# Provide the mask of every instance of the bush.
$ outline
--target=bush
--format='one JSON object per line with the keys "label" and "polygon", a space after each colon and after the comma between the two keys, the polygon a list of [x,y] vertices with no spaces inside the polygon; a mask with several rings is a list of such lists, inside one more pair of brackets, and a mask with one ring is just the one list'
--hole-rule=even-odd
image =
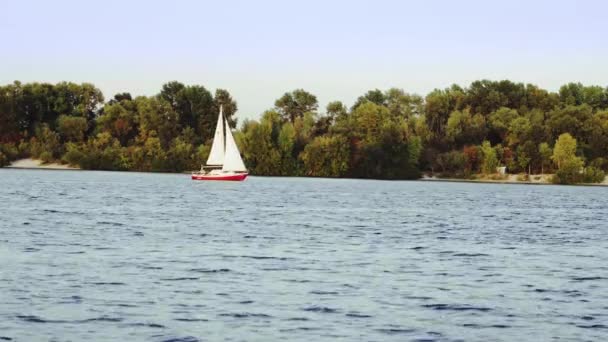
{"label": "bush", "polygon": [[437,165],[441,168],[442,172],[456,176],[463,176],[466,161],[465,157],[463,153],[459,151],[450,151],[450,152],[439,154],[436,161]]}
{"label": "bush", "polygon": [[81,166],[82,161],[84,157],[85,157],[83,152],[79,149],[77,145],[69,143],[68,143],[66,152],[63,156],[61,160],[71,166]]}
{"label": "bush", "polygon": [[45,152],[40,153],[39,157],[42,161],[44,163],[50,163],[54,161],[54,159],[52,153],[47,151],[43,151]]}
{"label": "bush", "polygon": [[30,145],[29,141],[25,140],[22,139],[19,144],[18,147],[18,149],[19,157],[23,158],[31,155],[30,152]]}
{"label": "bush", "polygon": [[506,180],[507,179],[507,175],[500,174],[498,173],[493,173],[495,174],[490,174],[486,176],[486,179],[498,181],[502,180]]}
{"label": "bush", "polygon": [[595,167],[591,166],[586,168],[583,174],[583,182],[586,183],[600,183],[604,181],[606,176],[604,171]]}
{"label": "bush", "polygon": [[0,167],[3,167],[8,165],[9,164],[8,159],[0,150]]}
{"label": "bush", "polygon": [[581,183],[582,179],[581,169],[583,164],[582,160],[576,157],[563,161],[561,166],[553,177],[552,182],[556,184],[572,184]]}
{"label": "bush", "polygon": [[604,171],[608,171],[608,160],[604,158],[600,157],[599,157],[590,162],[589,165],[590,166]]}
{"label": "bush", "polygon": [[9,162],[18,158],[19,156],[19,151],[16,145],[12,143],[7,143],[9,144],[0,144],[0,153],[3,153],[5,159]]}

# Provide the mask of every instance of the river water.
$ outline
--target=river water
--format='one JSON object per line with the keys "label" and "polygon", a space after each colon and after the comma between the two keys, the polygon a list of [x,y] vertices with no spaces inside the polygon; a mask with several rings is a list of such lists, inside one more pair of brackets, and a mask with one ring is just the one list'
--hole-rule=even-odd
{"label": "river water", "polygon": [[608,188],[361,180],[252,177],[241,183],[191,181],[188,175],[139,173],[18,170],[1,169],[0,174],[0,341],[272,341],[276,340],[311,341],[331,340],[398,341],[585,341],[608,341]]}

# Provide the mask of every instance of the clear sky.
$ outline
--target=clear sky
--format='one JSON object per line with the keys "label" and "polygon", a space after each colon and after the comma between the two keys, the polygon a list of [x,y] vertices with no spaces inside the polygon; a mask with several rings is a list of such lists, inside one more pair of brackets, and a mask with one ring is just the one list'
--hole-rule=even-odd
{"label": "clear sky", "polygon": [[357,0],[343,1],[318,0],[296,1],[125,1],[104,0],[92,1],[14,1],[4,0],[0,9],[0,83],[5,84],[14,80],[56,82],[61,81],[90,82],[99,87],[107,98],[125,90],[135,95],[154,95],[166,81],[177,80],[189,84],[201,84],[213,92],[217,88],[228,89],[239,104],[238,118],[256,118],[286,91],[303,88],[316,95],[323,108],[328,101],[341,100],[350,106],[357,97],[370,89],[396,87],[420,94],[455,83],[466,85],[477,79],[507,79],[536,84],[552,91],[569,81],[606,86],[608,82],[608,2],[600,0],[504,1],[422,1]]}

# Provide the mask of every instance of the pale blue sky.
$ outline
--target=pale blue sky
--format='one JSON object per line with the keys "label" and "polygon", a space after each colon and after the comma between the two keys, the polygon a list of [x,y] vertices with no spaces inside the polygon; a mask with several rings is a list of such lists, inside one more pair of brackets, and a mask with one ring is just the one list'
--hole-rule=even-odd
{"label": "pale blue sky", "polygon": [[530,83],[552,90],[569,81],[579,81],[587,84],[608,85],[608,1],[465,1],[387,1],[217,1],[11,1],[5,0],[0,9],[0,33],[2,37],[0,60],[0,84],[7,84],[15,80],[56,82],[60,81],[91,82],[98,86],[109,99],[116,92],[127,91],[135,95],[154,95],[165,81],[177,80],[190,84],[201,84],[213,91],[217,88],[228,89],[239,104],[238,118],[256,118],[286,91],[303,88],[318,96],[322,108],[328,101],[341,100],[350,106],[357,97],[370,89],[396,87],[420,94],[455,83],[466,85],[477,79],[508,79]]}

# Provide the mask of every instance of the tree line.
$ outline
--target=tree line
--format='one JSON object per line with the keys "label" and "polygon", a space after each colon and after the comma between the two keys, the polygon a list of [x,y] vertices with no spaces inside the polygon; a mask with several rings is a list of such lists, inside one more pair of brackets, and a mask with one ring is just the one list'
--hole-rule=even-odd
{"label": "tree line", "polygon": [[[350,108],[340,101],[331,102],[320,110],[316,96],[302,89],[285,93],[257,120],[245,120],[234,134],[246,164],[252,174],[259,175],[374,178],[383,179],[416,179],[425,171],[442,177],[499,177],[497,167],[504,166],[508,172],[522,174],[554,173],[553,181],[561,183],[597,182],[603,180],[608,167],[608,88],[571,83],[562,86],[558,92],[550,92],[534,85],[504,81],[481,80],[464,87],[457,85],[432,91],[424,97],[394,88],[385,91],[374,89],[360,96]],[[220,105],[232,127],[236,128],[237,104],[228,91],[219,89],[213,94],[201,85],[186,85],[175,81],[164,84],[158,95],[133,97],[128,93],[117,94],[106,102],[100,90],[91,84],[57,83],[15,83],[0,87],[0,165],[21,157],[35,157],[47,162],[59,161],[86,169],[178,172],[198,169],[208,155]]]}

